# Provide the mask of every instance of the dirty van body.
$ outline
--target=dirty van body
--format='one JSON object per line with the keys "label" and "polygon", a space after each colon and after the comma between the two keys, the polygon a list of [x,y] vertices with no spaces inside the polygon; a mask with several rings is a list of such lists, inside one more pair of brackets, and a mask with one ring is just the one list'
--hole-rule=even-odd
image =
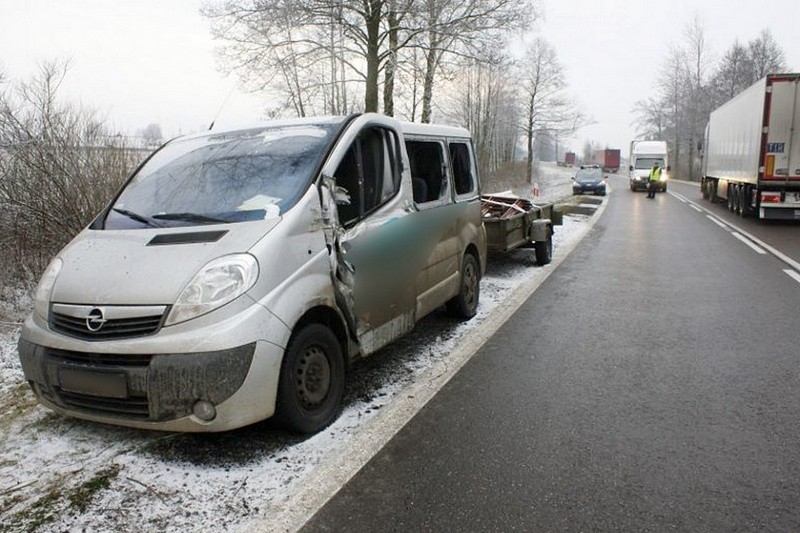
{"label": "dirty van body", "polygon": [[209,132],[173,140],[158,150],[133,173],[111,204],[52,261],[37,287],[34,312],[26,321],[18,345],[24,374],[41,403],[57,412],[94,421],[168,431],[224,431],[276,416],[291,430],[313,432],[327,426],[340,413],[346,368],[354,359],[371,354],[412,329],[417,320],[443,305],[465,319],[475,315],[486,258],[486,241],[480,213],[480,187],[473,147],[468,132],[459,128],[405,124],[377,114],[272,122],[248,129]]}

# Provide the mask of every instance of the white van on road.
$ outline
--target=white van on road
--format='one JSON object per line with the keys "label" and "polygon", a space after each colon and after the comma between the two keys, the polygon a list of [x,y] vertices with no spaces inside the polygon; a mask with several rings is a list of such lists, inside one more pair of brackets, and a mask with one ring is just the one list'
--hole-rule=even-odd
{"label": "white van on road", "polygon": [[663,141],[651,141],[635,140],[630,143],[629,158],[629,182],[631,191],[642,190],[647,190],[649,185],[649,176],[654,163],[658,163],[662,171],[658,189],[662,192],[667,192],[667,187],[668,175],[671,170],[669,163],[667,142]]}
{"label": "white van on road", "polygon": [[355,358],[370,354],[412,329],[417,320],[444,304],[465,319],[476,314],[480,281],[486,262],[486,239],[480,212],[480,184],[470,134],[462,128],[401,123],[378,114],[282,121],[234,131],[213,131],[169,141],[136,170],[104,212],[57,255],[43,275],[36,293],[35,310],[25,323],[18,345],[24,374],[40,401],[57,412],[95,421],[168,431],[223,431],[277,415],[289,429],[316,432],[335,419],[341,408],[346,367]]}

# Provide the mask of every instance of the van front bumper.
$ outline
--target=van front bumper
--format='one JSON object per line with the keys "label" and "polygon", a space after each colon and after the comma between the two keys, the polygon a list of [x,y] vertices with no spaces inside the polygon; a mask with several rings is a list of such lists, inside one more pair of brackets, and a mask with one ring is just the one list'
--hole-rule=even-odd
{"label": "van front bumper", "polygon": [[[194,332],[198,340],[189,345],[182,338],[188,331],[172,334],[157,334],[149,338],[115,342],[86,342],[61,336],[48,330],[37,317],[28,318],[17,346],[25,378],[42,404],[59,413],[87,420],[139,428],[168,431],[203,432],[226,431],[262,420],[274,414],[278,382],[284,349],[279,344],[251,337],[247,332],[262,326],[261,334],[272,329],[283,342],[285,325],[274,323],[260,306],[252,306],[249,312],[239,314],[239,328],[224,321],[213,327]],[[234,339],[245,339],[245,343],[226,347]]]}

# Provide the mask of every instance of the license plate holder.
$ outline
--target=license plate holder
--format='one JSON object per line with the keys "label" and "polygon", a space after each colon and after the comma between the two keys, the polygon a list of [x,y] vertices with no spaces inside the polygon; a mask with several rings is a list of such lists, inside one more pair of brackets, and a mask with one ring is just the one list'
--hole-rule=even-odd
{"label": "license plate holder", "polygon": [[91,396],[120,399],[124,399],[128,397],[126,374],[118,372],[100,371],[71,367],[62,367],[59,372],[59,381],[61,389],[67,392]]}

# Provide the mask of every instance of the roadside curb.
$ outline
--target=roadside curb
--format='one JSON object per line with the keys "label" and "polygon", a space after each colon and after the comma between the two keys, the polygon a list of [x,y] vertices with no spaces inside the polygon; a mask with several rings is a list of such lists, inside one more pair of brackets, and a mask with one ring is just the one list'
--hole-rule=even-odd
{"label": "roadside curb", "polygon": [[603,200],[589,220],[567,241],[562,253],[557,254],[549,265],[541,267],[541,275],[535,275],[520,287],[479,325],[464,336],[447,357],[432,366],[412,384],[404,390],[351,438],[348,444],[325,458],[304,477],[295,484],[297,488],[289,492],[284,499],[270,506],[266,513],[269,518],[246,523],[240,530],[251,532],[297,531],[400,431],[471,358],[481,347],[522,305],[571,253],[589,232],[604,211],[608,202],[610,193]]}

